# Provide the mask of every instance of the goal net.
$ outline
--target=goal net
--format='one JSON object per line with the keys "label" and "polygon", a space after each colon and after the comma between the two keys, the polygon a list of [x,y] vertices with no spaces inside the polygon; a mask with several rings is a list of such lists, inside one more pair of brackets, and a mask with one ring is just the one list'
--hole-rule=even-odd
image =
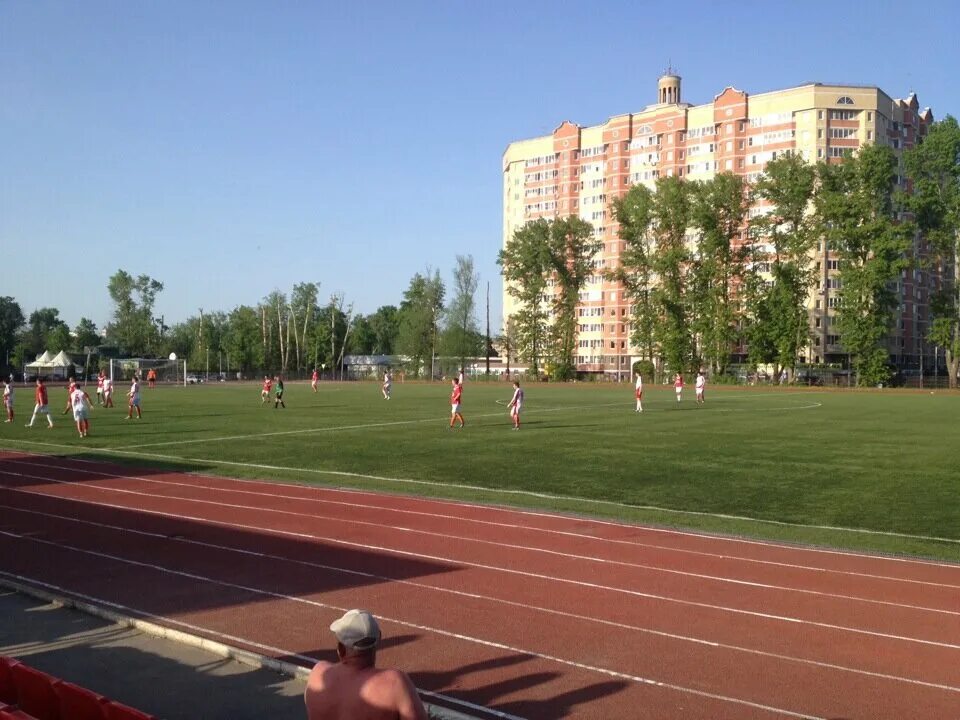
{"label": "goal net", "polygon": [[137,374],[143,384],[149,381],[152,372],[157,383],[168,384],[175,384],[182,383],[184,379],[183,361],[177,360],[138,358],[112,359],[109,373],[115,381],[132,379],[133,375]]}

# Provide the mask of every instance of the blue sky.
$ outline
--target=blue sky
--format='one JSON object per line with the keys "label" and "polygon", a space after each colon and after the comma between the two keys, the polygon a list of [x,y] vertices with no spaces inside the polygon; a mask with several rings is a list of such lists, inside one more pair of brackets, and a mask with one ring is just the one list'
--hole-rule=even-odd
{"label": "blue sky", "polygon": [[657,75],[671,62],[684,77],[684,100],[705,103],[729,84],[753,93],[814,81],[878,85],[896,98],[913,91],[940,116],[960,113],[958,3],[937,0],[917,6],[895,2],[716,3],[556,2],[190,2],[0,0],[0,245],[4,266],[0,295],[14,295],[27,314],[38,307],[56,306],[71,327],[84,315],[102,326],[111,316],[106,279],[119,268],[148,274],[166,284],[155,308],[172,324],[196,313],[255,303],[273,289],[287,290],[298,281],[320,281],[322,298],[339,289],[363,313],[398,301],[412,274],[432,265],[448,280],[457,254],[473,254],[484,284],[490,280],[495,330],[500,308],[496,255],[501,243],[501,154],[510,141],[547,133],[566,118],[586,126],[654,102]]}

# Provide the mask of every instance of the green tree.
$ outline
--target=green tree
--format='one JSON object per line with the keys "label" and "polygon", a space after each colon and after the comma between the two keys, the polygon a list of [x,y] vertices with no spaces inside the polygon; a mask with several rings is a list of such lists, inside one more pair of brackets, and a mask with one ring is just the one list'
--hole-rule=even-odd
{"label": "green tree", "polygon": [[229,315],[223,345],[229,359],[230,368],[238,368],[245,376],[264,367],[264,361],[261,334],[260,318],[257,309],[252,307],[242,305],[235,308]]}
{"label": "green tree", "polygon": [[726,369],[737,334],[738,323],[740,316],[735,285],[744,274],[744,253],[735,243],[741,232],[747,215],[748,199],[745,185],[742,177],[724,172],[709,181],[697,183],[693,188],[692,223],[699,231],[695,269],[695,311],[694,328],[700,340],[701,354],[715,373],[722,374]]}
{"label": "green tree", "polygon": [[97,347],[101,342],[100,336],[97,330],[96,324],[90,319],[82,317],[74,330],[74,347],[78,350],[82,351],[85,347]]}
{"label": "green tree", "polygon": [[955,389],[960,368],[960,126],[955,118],[948,116],[931,126],[923,142],[905,153],[904,160],[908,176],[912,183],[912,193],[906,196],[905,203],[912,213],[932,256],[932,266],[941,276],[943,283],[932,292],[930,301],[931,325],[927,336],[930,341],[943,348],[948,369],[950,387]]}
{"label": "green tree", "polygon": [[0,301],[0,362],[8,364],[13,355],[17,342],[17,335],[25,320],[21,307],[11,296],[1,296]]}
{"label": "green tree", "polygon": [[108,337],[131,356],[146,356],[152,354],[158,345],[159,333],[153,319],[153,309],[157,296],[163,289],[163,284],[144,274],[135,278],[121,268],[109,279],[108,290],[114,306],[113,320],[108,326]]}
{"label": "green tree", "polygon": [[620,264],[606,273],[610,279],[620,283],[631,303],[631,344],[639,349],[645,358],[652,363],[656,356],[655,330],[657,315],[652,299],[654,284],[653,257],[655,249],[652,232],[654,193],[644,185],[633,185],[623,197],[615,199],[612,205],[614,217],[619,226],[618,235],[625,244],[625,250],[621,253]]}
{"label": "green tree", "polygon": [[378,308],[368,319],[374,335],[374,343],[371,351],[375,354],[389,355],[394,354],[394,349],[399,329],[399,310],[394,306],[389,305]]}
{"label": "green tree", "polygon": [[357,316],[354,321],[353,327],[348,348],[349,352],[353,354],[368,355],[373,354],[373,349],[376,342],[376,334],[370,321],[369,316]]}
{"label": "green tree", "polygon": [[894,183],[897,170],[897,158],[889,146],[868,145],[839,165],[821,165],[818,210],[829,246],[838,253],[841,286],[839,293],[840,305],[837,316],[842,345],[853,355],[858,385],[863,386],[887,382],[889,353],[885,344],[894,320],[893,312],[898,305],[898,295],[893,285],[900,272],[911,265],[908,256],[916,226],[895,218]]}
{"label": "green tree", "polygon": [[539,219],[516,230],[499,254],[498,260],[508,293],[518,301],[519,308],[510,318],[515,335],[517,355],[527,361],[534,376],[539,376],[541,360],[546,346],[548,311],[546,292],[548,285],[548,275],[551,265],[548,221]]}
{"label": "green tree", "polygon": [[551,279],[555,282],[556,289],[553,296],[553,321],[551,330],[553,375],[555,379],[564,380],[573,378],[576,372],[575,355],[577,340],[577,317],[576,312],[580,293],[593,269],[593,257],[602,247],[602,243],[594,237],[593,226],[575,215],[552,221],[549,226],[550,268]]}
{"label": "green tree", "polygon": [[652,298],[655,308],[654,338],[667,365],[672,371],[681,372],[693,361],[695,351],[690,316],[690,300],[687,275],[689,268],[690,255],[686,242],[687,230],[691,222],[691,186],[676,176],[657,179],[652,208],[652,232],[655,249],[651,266],[658,279],[653,289]]}
{"label": "green tree", "polygon": [[305,282],[294,285],[290,297],[290,318],[293,326],[294,352],[297,370],[307,365],[308,344],[307,340],[308,332],[318,313],[317,301],[320,287],[319,283]]}
{"label": "green tree", "polygon": [[477,342],[478,329],[476,315],[476,293],[479,282],[479,275],[475,270],[472,256],[457,255],[453,274],[452,297],[445,313],[445,327],[443,335],[443,353],[451,357],[457,357],[459,361],[458,370],[463,371],[467,357],[474,357],[482,351],[483,341]]}
{"label": "green tree", "polygon": [[69,350],[71,345],[68,326],[59,318],[59,311],[54,308],[40,308],[30,314],[26,328],[22,335],[22,341],[27,347],[29,353],[36,355],[46,350],[50,350],[54,354],[62,350]]}
{"label": "green tree", "polygon": [[799,353],[809,340],[809,324],[806,307],[812,279],[810,256],[817,239],[816,221],[811,211],[816,189],[816,169],[797,154],[789,153],[767,164],[764,173],[754,187],[753,200],[764,202],[769,211],[750,220],[750,265],[745,273],[744,298],[746,309],[746,335],[750,360],[754,364],[773,364],[776,377],[785,368],[795,367]]}
{"label": "green tree", "polygon": [[400,318],[396,346],[396,351],[408,357],[407,367],[415,376],[428,371],[433,373],[433,359],[436,349],[438,325],[443,313],[445,289],[439,272],[428,270],[425,275],[415,274],[404,294],[399,311]]}

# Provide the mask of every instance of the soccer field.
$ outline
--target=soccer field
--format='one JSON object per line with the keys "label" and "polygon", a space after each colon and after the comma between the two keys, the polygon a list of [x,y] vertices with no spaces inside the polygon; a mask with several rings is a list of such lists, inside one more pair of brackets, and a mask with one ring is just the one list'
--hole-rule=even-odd
{"label": "soccer field", "polygon": [[[56,428],[47,431],[43,418],[27,430],[33,395],[28,388],[17,389],[17,422],[0,426],[0,448],[61,453],[85,452],[116,460],[219,474],[337,485],[567,511],[627,520],[830,545],[960,560],[960,396],[946,393],[792,391],[775,388],[710,388],[706,406],[696,407],[690,388],[678,406],[671,388],[646,387],[643,414],[633,413],[632,385],[527,385],[522,431],[512,432],[506,408],[510,385],[466,382],[464,393],[465,430],[448,430],[448,384],[394,383],[393,400],[383,401],[376,383],[321,383],[318,394],[306,383],[287,383],[286,410],[260,404],[260,385],[231,383],[143,390],[143,419],[127,421],[121,384],[116,409],[91,411],[91,436],[81,441],[67,416],[55,415]],[[50,405],[57,411],[65,405],[65,389],[51,388]]]}

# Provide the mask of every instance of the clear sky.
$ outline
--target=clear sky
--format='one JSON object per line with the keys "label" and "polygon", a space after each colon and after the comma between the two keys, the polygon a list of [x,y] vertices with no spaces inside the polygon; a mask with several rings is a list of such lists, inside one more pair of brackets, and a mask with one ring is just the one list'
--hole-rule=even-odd
{"label": "clear sky", "polygon": [[937,117],[960,114],[960,11],[956,2],[705,2],[456,2],[130,1],[0,0],[0,295],[14,295],[26,312],[53,305],[72,327],[84,315],[102,326],[110,317],[107,278],[119,268],[160,279],[166,286],[155,308],[171,324],[203,310],[228,310],[304,280],[321,282],[321,299],[338,289],[363,313],[398,301],[412,274],[431,265],[449,279],[456,254],[472,254],[492,289],[494,330],[498,327],[501,286],[495,261],[501,242],[501,155],[509,141],[548,133],[565,118],[586,126],[654,102],[657,75],[670,63],[683,75],[685,102],[708,102],[728,84],[753,93],[814,81],[877,85],[896,98],[914,90]]}

